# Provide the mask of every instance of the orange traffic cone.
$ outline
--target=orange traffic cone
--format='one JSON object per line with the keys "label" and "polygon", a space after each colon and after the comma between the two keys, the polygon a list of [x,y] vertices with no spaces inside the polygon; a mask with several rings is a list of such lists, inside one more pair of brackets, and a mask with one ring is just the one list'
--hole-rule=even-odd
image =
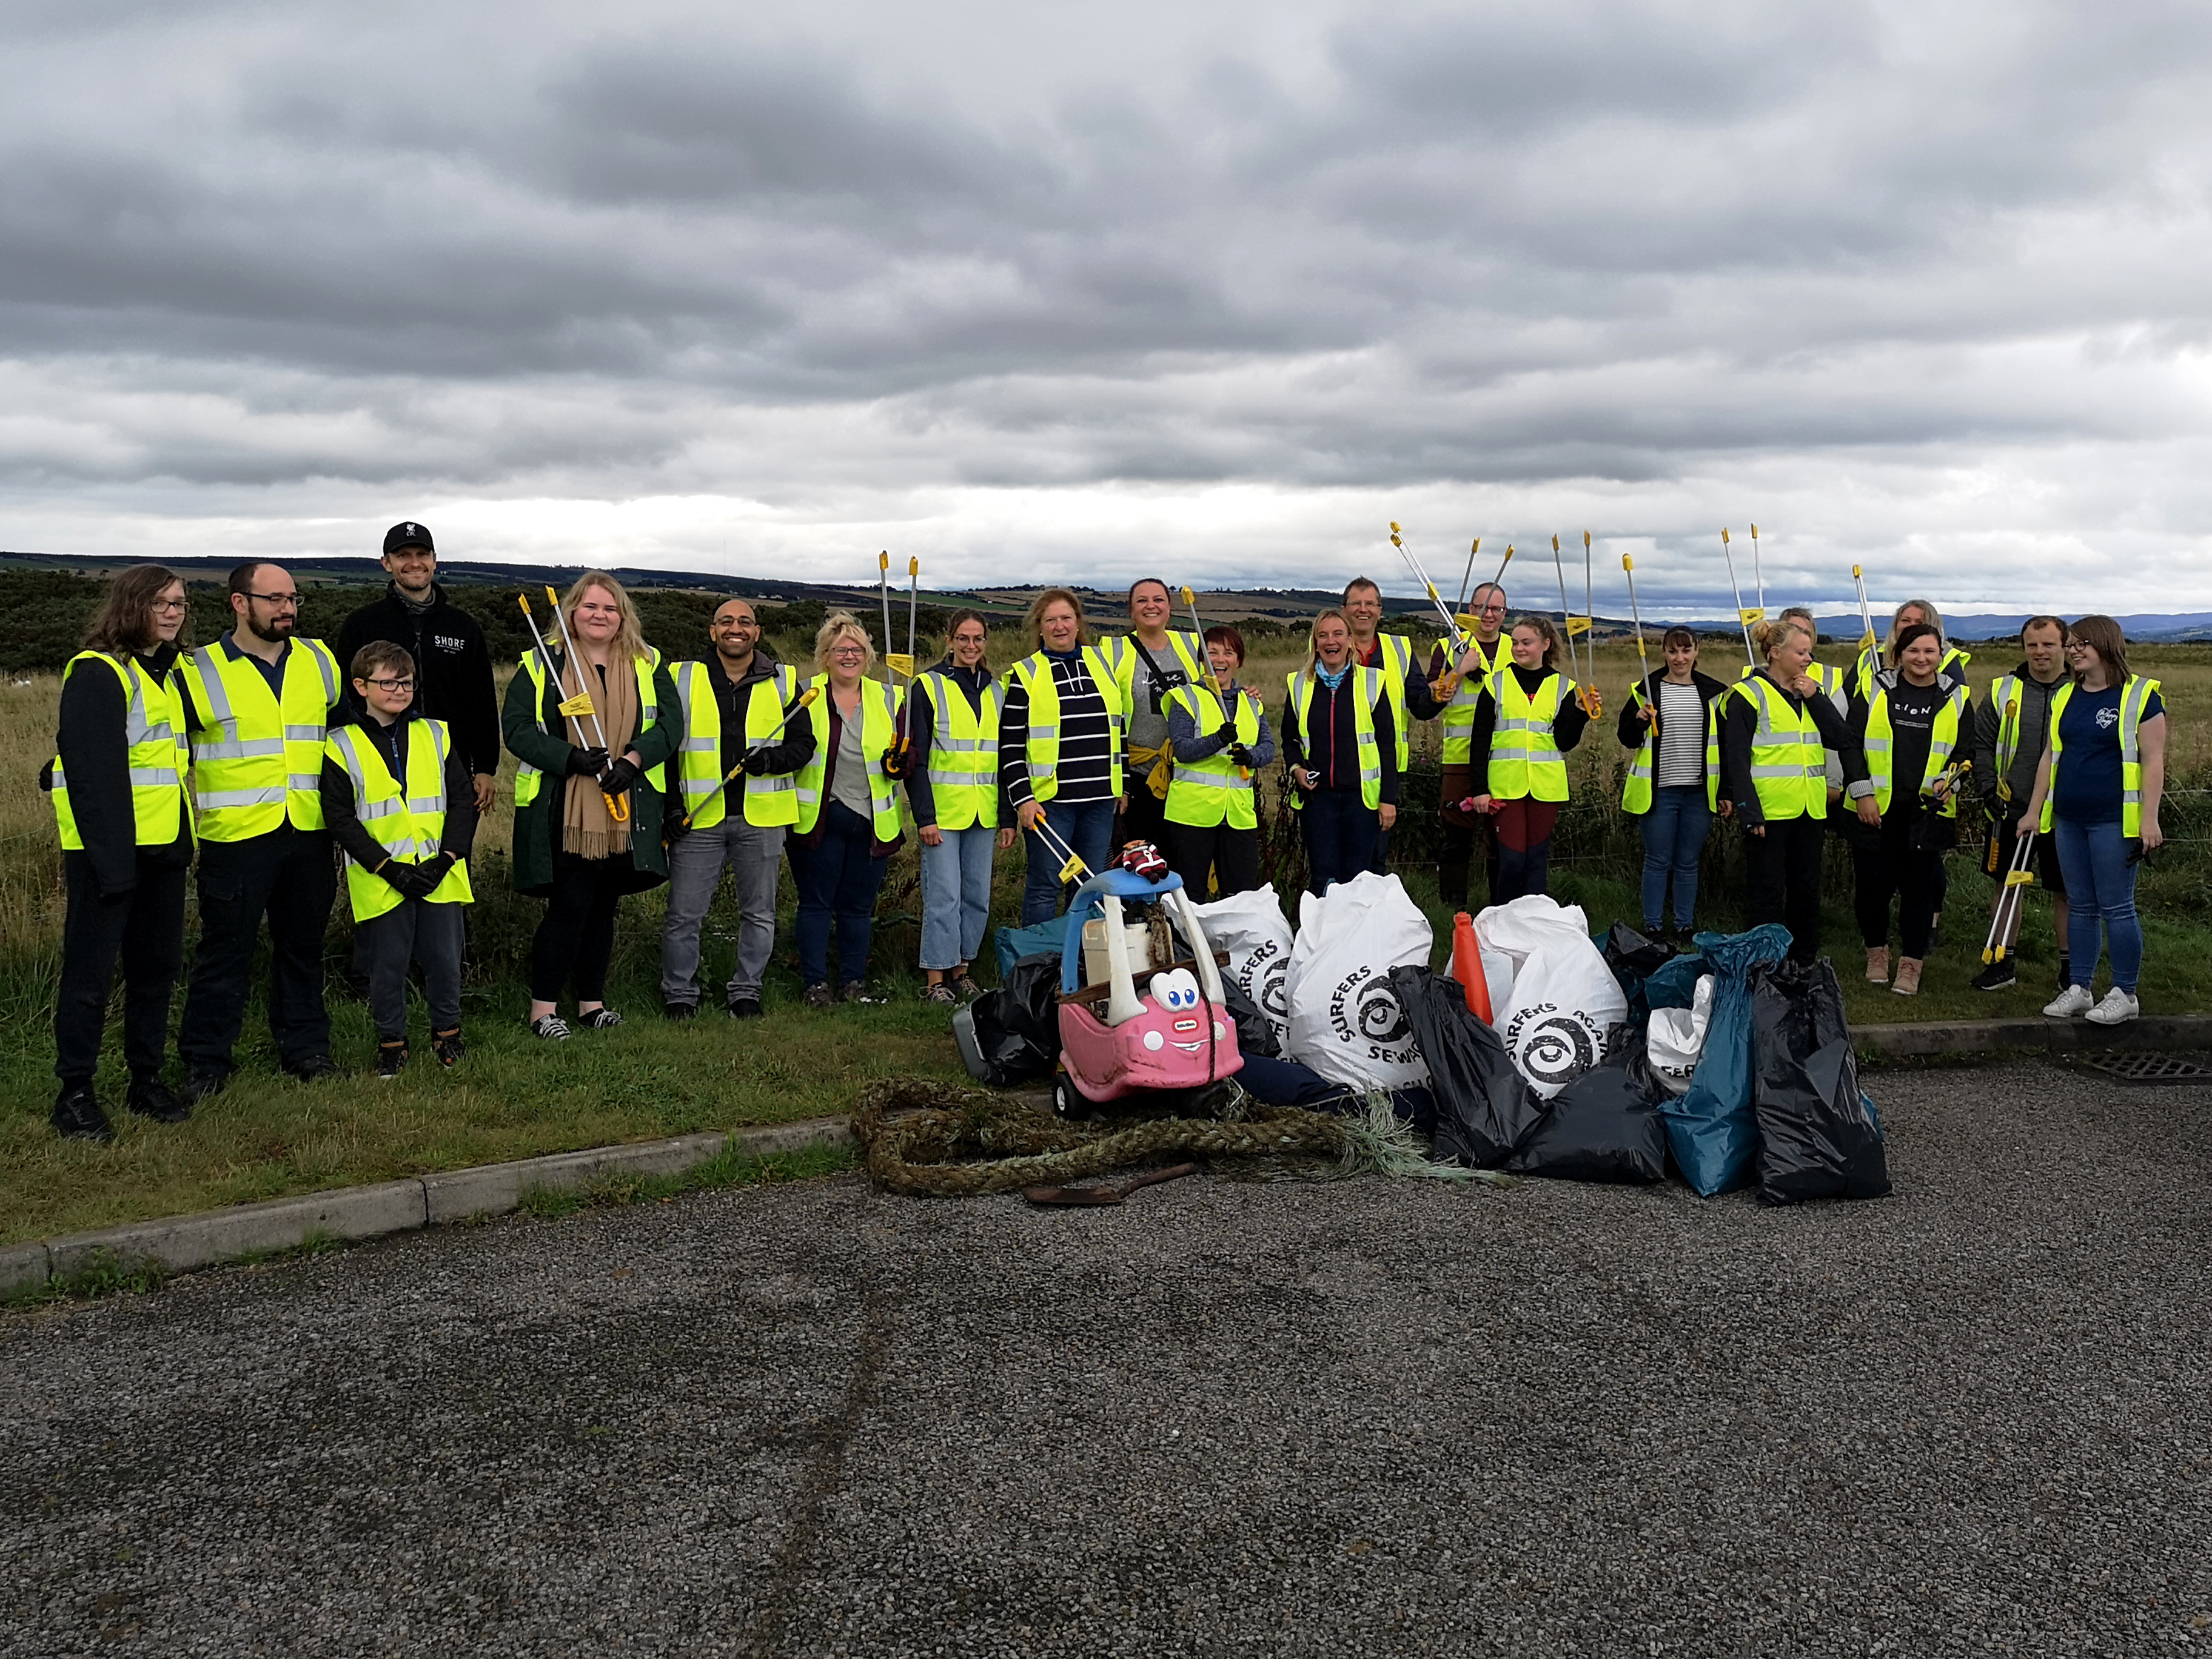
{"label": "orange traffic cone", "polygon": [[1486,1024],[1495,1023],[1472,917],[1464,911],[1455,915],[1451,954],[1451,976],[1460,983],[1469,1011]]}

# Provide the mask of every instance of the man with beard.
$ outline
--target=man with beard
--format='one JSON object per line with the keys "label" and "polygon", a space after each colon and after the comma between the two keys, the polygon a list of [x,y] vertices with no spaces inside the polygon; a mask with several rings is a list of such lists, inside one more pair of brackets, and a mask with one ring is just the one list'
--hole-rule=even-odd
{"label": "man with beard", "polygon": [[375,641],[386,641],[409,651],[416,666],[416,712],[446,722],[472,783],[478,814],[490,811],[501,750],[499,709],[492,659],[482,626],[468,613],[451,603],[436,580],[437,561],[433,538],[426,526],[410,521],[392,526],[385,535],[381,562],[390,579],[386,597],[360,607],[346,618],[337,642],[336,659],[349,665],[362,646]]}
{"label": "man with beard", "polygon": [[342,686],[335,657],[320,641],[295,638],[301,595],[289,572],[274,564],[250,561],[234,568],[228,580],[234,628],[182,660],[183,695],[193,763],[201,933],[191,965],[179,1040],[187,1104],[218,1093],[228,1081],[247,996],[255,947],[264,914],[272,947],[267,1012],[281,1065],[295,1077],[307,1082],[335,1073],[322,981],[322,946],[336,889],[333,850],[320,799],[323,744]]}

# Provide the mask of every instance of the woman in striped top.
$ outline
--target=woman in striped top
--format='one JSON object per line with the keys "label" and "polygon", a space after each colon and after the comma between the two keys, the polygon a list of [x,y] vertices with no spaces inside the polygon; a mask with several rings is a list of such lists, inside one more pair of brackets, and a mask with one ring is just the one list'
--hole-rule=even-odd
{"label": "woman in striped top", "polygon": [[1062,860],[1036,829],[1040,819],[1096,873],[1110,862],[1114,820],[1121,803],[1118,691],[1112,667],[1097,645],[1087,642],[1080,600],[1068,589],[1050,586],[1039,592],[1024,617],[1024,629],[1038,641],[1039,649],[1008,670],[1000,722],[1000,777],[1006,800],[1014,807],[1024,835],[1027,863],[1022,921],[1025,927],[1049,919],[1060,907]]}

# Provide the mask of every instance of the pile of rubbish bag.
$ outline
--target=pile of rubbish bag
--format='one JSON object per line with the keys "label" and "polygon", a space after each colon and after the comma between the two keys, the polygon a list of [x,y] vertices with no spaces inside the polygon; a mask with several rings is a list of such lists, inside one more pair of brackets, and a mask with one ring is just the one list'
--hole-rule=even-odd
{"label": "pile of rubbish bag", "polygon": [[[1674,1173],[1705,1197],[1750,1187],[1766,1203],[1880,1197],[1890,1191],[1879,1114],[1862,1087],[1832,965],[1788,962],[1789,933],[1775,924],[1731,935],[1700,933],[1683,953],[1619,924],[1595,939],[1581,908],[1530,896],[1458,921],[1450,973],[1433,972],[1434,930],[1396,877],[1366,874],[1301,900],[1293,929],[1271,886],[1193,908],[1207,937],[1178,945],[1224,954],[1224,1005],[1236,1022],[1243,1091],[1267,1104],[1335,1108],[1380,1091],[1431,1141],[1433,1157],[1480,1169],[1592,1182],[1655,1183]],[[955,1018],[963,1058],[977,1079],[1000,1087],[1049,1078],[1059,1061],[1055,1012],[1063,953],[1043,929],[1000,931],[1002,986]]]}

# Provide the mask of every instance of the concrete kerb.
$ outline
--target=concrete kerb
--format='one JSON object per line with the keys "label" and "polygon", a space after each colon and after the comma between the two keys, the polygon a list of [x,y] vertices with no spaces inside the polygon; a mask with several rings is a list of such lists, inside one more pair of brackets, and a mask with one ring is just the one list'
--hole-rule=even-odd
{"label": "concrete kerb", "polygon": [[530,1192],[573,1189],[608,1176],[653,1176],[677,1174],[736,1149],[759,1158],[797,1150],[850,1144],[850,1124],[842,1116],[600,1148],[245,1205],[0,1247],[0,1293],[78,1274],[105,1259],[121,1264],[149,1262],[166,1272],[181,1273],[328,1239],[358,1241],[459,1220],[498,1215],[518,1209]]}
{"label": "concrete kerb", "polygon": [[1861,1057],[1872,1060],[1917,1059],[1953,1055],[2043,1051],[2144,1052],[2212,1049],[2212,1016],[2146,1016],[2119,1025],[2102,1026],[2082,1019],[2026,1018],[1956,1021],[1857,1028],[1852,1035]]}

